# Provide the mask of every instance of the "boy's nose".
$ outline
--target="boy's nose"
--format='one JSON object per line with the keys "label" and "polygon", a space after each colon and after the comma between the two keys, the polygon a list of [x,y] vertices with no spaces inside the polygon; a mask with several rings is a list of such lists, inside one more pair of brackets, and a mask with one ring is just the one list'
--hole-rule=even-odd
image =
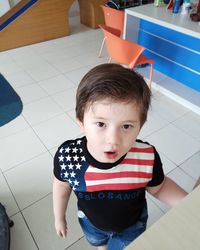
{"label": "boy's nose", "polygon": [[106,143],[109,144],[114,145],[118,145],[120,140],[120,138],[119,131],[118,131],[115,129],[109,129],[111,130],[107,131],[106,139]]}

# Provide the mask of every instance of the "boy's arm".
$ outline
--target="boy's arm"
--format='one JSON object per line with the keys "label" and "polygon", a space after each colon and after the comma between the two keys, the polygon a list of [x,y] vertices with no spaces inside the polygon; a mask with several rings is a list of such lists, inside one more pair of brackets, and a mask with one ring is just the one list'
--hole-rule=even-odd
{"label": "boy's arm", "polygon": [[59,236],[63,238],[65,238],[67,234],[67,225],[65,217],[65,214],[70,196],[71,192],[71,188],[69,184],[68,183],[59,181],[58,179],[54,177],[53,184],[53,208],[55,220],[55,226],[58,237]]}
{"label": "boy's arm", "polygon": [[147,187],[146,190],[152,195],[159,200],[164,202],[173,207],[174,206],[183,198],[187,195],[187,192],[182,189],[181,187],[168,177],[165,177],[163,182],[159,185],[154,187]]}

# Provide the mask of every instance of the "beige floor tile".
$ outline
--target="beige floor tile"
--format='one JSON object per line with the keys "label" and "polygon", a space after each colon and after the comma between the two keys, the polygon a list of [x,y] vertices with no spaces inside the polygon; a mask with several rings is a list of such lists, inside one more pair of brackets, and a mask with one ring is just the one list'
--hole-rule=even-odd
{"label": "beige floor tile", "polygon": [[42,89],[39,85],[35,84],[29,84],[31,85],[24,86],[17,89],[17,92],[20,97],[21,97],[23,104],[24,105],[32,102],[35,101],[39,100],[47,96],[48,95],[46,91]]}
{"label": "beige floor tile", "polygon": [[65,74],[66,76],[67,77],[72,80],[75,85],[78,86],[79,83],[85,74],[89,71],[88,67],[82,67],[82,68],[75,70],[69,72]]}
{"label": "beige floor tile", "polygon": [[0,158],[2,172],[24,162],[46,151],[48,151],[47,150],[35,134],[31,128],[30,128],[8,137],[2,138],[0,140]]}
{"label": "beige floor tile", "polygon": [[40,100],[30,103],[26,105],[25,106],[23,110],[23,115],[29,124],[32,126],[41,122],[45,121],[63,113],[63,111],[59,106],[59,105],[54,102],[51,97],[45,97],[47,98],[43,98]]}
{"label": "beige floor tile", "polygon": [[160,218],[164,215],[164,213],[152,200],[148,197],[147,196],[148,211],[148,215],[149,215],[147,223],[147,228],[151,226],[154,223]]}
{"label": "beige floor tile", "polygon": [[0,138],[9,136],[17,133],[26,129],[30,127],[29,125],[22,115],[21,115],[17,117],[13,120],[1,127],[0,132]]}
{"label": "beige floor tile", "polygon": [[69,202],[68,209],[67,217],[68,227],[68,235],[67,239],[63,240],[58,237],[55,232],[54,225],[53,211],[52,204],[52,194],[43,199],[24,210],[23,209],[23,214],[29,226],[35,240],[40,250],[63,250],[84,236],[78,223],[76,212],[76,198],[72,195]]}
{"label": "beige floor tile", "polygon": [[1,203],[6,209],[7,214],[10,216],[20,211],[16,203],[9,187],[2,173],[0,173],[0,201]]}
{"label": "beige floor tile", "polygon": [[60,92],[64,91],[73,87],[75,87],[74,86],[73,82],[63,75],[58,75],[58,76],[48,79],[38,82],[39,85],[50,95]]}
{"label": "beige floor tile", "polygon": [[183,106],[174,101],[167,97],[163,95],[156,99],[152,99],[152,107],[153,111],[159,114],[160,116],[161,117],[170,122],[171,122],[179,118],[188,112],[189,112],[189,110]]}
{"label": "beige floor tile", "polygon": [[197,153],[193,155],[182,164],[180,166],[181,170],[182,169],[188,174],[196,180],[197,180],[197,179],[200,175],[200,151],[197,152]]}
{"label": "beige floor tile", "polygon": [[33,203],[39,200],[47,195],[52,192],[53,170],[53,159],[49,152],[45,153],[22,164],[21,164],[15,168],[11,169],[4,174],[15,198],[20,208],[23,209]]}
{"label": "beige floor tile", "polygon": [[39,81],[47,79],[53,77],[57,75],[59,75],[60,72],[54,67],[49,64],[50,63],[45,62],[44,63],[38,64],[33,67],[26,69],[27,73],[36,81]]}
{"label": "beige floor tile", "polygon": [[[173,124],[180,128],[187,133],[193,137],[199,140],[200,142],[200,116],[192,112],[190,112],[175,121]],[[194,122],[191,122],[192,121]]]}
{"label": "beige floor tile", "polygon": [[67,111],[75,108],[75,103],[76,89],[78,88],[74,87],[66,91],[63,91],[59,93],[52,95],[53,100],[61,107],[63,111]]}
{"label": "beige floor tile", "polygon": [[177,167],[177,165],[166,157],[163,153],[159,152],[158,152],[160,156],[163,166],[164,173],[167,174],[173,170]]}
{"label": "beige floor tile", "polygon": [[158,115],[157,113],[150,109],[150,111],[148,115],[147,120],[143,127],[142,128],[138,137],[141,138],[143,138],[155,132],[168,125],[169,123],[169,122]]}
{"label": "beige floor tile", "polygon": [[19,213],[12,217],[11,218],[12,221],[13,219],[14,225],[10,230],[11,234],[11,245],[10,250],[38,250],[38,249],[35,243],[27,226],[21,214],[22,213]]}
{"label": "beige floor tile", "polygon": [[191,192],[195,183],[195,180],[184,172],[181,168],[178,167],[168,174],[169,177],[173,180],[185,190],[188,192]]}
{"label": "beige floor tile", "polygon": [[17,88],[29,85],[34,83],[34,81],[27,73],[22,70],[22,71],[15,73],[5,75],[6,78],[11,85],[15,88]]}
{"label": "beige floor tile", "polygon": [[192,156],[195,153],[199,151],[200,146],[200,142],[194,139],[193,138],[176,127],[171,124],[148,136],[145,139],[151,143],[161,152],[169,159],[173,162],[178,165],[182,164],[185,160]]}
{"label": "beige floor tile", "polygon": [[71,139],[75,137],[80,134],[80,130],[77,124],[71,119],[69,117],[67,114],[63,114],[56,117],[39,124],[33,127],[36,133],[37,134],[48,149],[52,149],[54,147],[58,146],[66,140]]}

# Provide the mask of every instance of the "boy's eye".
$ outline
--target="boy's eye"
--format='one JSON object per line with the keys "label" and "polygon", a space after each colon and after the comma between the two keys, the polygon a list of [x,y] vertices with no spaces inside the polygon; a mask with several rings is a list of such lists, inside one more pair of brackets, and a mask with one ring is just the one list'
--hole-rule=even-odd
{"label": "boy's eye", "polygon": [[104,127],[105,125],[106,124],[102,122],[98,122],[95,124],[99,127]]}
{"label": "boy's eye", "polygon": [[124,126],[123,124],[123,129],[127,130],[133,127],[133,126],[129,124],[125,124]]}

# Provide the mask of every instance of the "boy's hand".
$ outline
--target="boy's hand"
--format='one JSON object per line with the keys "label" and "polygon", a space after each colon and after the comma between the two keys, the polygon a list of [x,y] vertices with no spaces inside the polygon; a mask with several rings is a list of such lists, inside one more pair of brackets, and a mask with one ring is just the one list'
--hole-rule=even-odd
{"label": "boy's hand", "polygon": [[62,238],[65,239],[67,235],[67,224],[65,219],[60,221],[55,221],[55,227],[57,235]]}

